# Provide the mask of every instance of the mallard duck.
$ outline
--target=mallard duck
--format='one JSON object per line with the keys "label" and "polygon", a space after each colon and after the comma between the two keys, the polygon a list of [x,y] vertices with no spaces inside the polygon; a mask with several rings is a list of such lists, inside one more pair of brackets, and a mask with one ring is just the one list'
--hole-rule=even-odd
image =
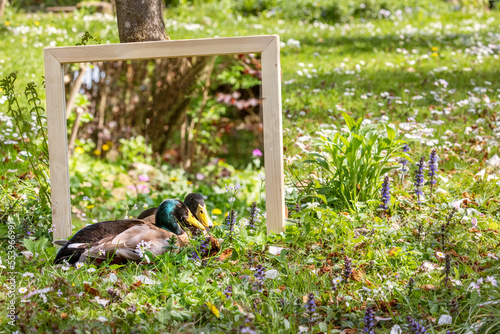
{"label": "mallard duck", "polygon": [[[188,207],[190,211],[195,217],[199,221],[207,228],[202,230],[192,226],[188,226],[187,228],[191,233],[191,234],[196,236],[203,232],[204,237],[209,239],[210,245],[210,256],[214,255],[219,252],[221,248],[219,243],[217,239],[209,234],[209,231],[214,225],[209,215],[202,195],[198,193],[191,193],[186,196],[184,200],[184,204]],[[157,207],[152,207],[154,208],[149,208],[141,213],[138,217],[138,219],[142,219],[152,224],[156,223],[155,222],[155,215],[158,209]]]}
{"label": "mallard duck", "polygon": [[[189,209],[196,219],[209,229],[213,227],[214,225],[207,211],[203,196],[198,193],[190,193],[184,198],[184,203]],[[142,219],[154,224],[155,222],[155,215],[159,207],[154,207],[146,210],[141,213],[138,217],[138,219]],[[193,234],[196,234],[200,231],[195,228],[191,227],[190,229]]]}
{"label": "mallard duck", "polygon": [[154,224],[142,219],[130,219],[100,222],[87,226],[76,233],[59,251],[53,263],[57,264],[66,260],[71,264],[78,262],[83,262],[88,258],[99,260],[105,260],[112,257],[116,261],[124,260],[141,261],[140,247],[146,244],[148,250],[155,255],[162,255],[174,235],[177,239],[176,245],[182,247],[189,243],[189,235],[181,228],[191,226],[204,230],[204,226],[193,216],[185,204],[175,199],[167,199],[160,204],[156,211]]}

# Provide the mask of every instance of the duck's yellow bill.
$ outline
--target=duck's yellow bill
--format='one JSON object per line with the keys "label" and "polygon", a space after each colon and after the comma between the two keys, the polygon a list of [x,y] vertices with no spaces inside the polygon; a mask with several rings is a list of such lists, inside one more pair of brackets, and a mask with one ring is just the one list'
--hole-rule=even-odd
{"label": "duck's yellow bill", "polygon": [[187,219],[187,222],[193,226],[199,229],[204,230],[205,230],[205,227],[193,216],[191,212],[189,212],[189,215]]}
{"label": "duck's yellow bill", "polygon": [[214,225],[209,215],[205,205],[203,206],[202,206],[199,204],[197,209],[196,216],[199,220],[205,227],[210,227],[211,229]]}

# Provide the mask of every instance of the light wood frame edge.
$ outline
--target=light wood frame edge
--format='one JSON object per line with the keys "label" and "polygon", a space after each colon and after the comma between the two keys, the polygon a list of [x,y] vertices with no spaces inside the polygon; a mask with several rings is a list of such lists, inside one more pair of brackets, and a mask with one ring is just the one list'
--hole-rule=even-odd
{"label": "light wood frame edge", "polygon": [[261,53],[262,69],[262,91],[265,167],[266,211],[267,231],[278,233],[284,231],[285,216],[283,157],[282,118],[281,95],[280,42],[278,35],[234,37],[167,41],[66,47],[44,48],[46,99],[48,130],[52,210],[52,216],[54,228],[54,240],[66,239],[72,234],[68,154],[66,124],[63,64],[72,63],[163,58],[171,58],[183,56],[209,56],[254,53]]}

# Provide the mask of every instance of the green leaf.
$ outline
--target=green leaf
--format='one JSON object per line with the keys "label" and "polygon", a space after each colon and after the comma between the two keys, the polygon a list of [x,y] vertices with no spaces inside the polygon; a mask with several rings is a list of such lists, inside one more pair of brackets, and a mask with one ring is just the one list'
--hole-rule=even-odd
{"label": "green leaf", "polygon": [[349,130],[352,130],[356,125],[356,123],[353,118],[346,113],[344,112],[342,112],[342,115],[345,121],[347,126],[348,126]]}
{"label": "green leaf", "polygon": [[470,275],[474,274],[474,270],[470,267],[471,266],[465,265],[465,271]]}
{"label": "green leaf", "polygon": [[328,204],[328,202],[326,196],[325,196],[321,194],[316,194],[316,198],[317,197],[323,201],[327,206]]}
{"label": "green leaf", "polygon": [[321,331],[326,333],[328,329],[327,324],[325,322],[320,322],[319,325],[320,332]]}
{"label": "green leaf", "polygon": [[286,330],[290,329],[290,323],[288,319],[284,318],[283,321],[283,322],[285,329],[288,329]]}
{"label": "green leaf", "polygon": [[396,134],[395,130],[388,125],[386,123],[385,128],[386,126],[387,136],[390,141],[393,141],[396,135]]}
{"label": "green leaf", "polygon": [[123,267],[124,267],[124,265],[114,264],[113,263],[110,267],[111,270],[115,270],[120,268]]}

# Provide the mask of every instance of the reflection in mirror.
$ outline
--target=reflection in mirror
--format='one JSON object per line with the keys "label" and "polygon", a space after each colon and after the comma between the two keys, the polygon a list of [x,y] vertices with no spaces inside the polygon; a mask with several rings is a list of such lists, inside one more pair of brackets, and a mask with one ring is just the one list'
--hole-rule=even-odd
{"label": "reflection in mirror", "polygon": [[[221,189],[235,169],[262,169],[263,133],[260,97],[261,91],[261,67],[259,54],[244,54],[232,56],[167,58],[161,59],[69,64],[65,66],[65,79],[69,161],[72,211],[75,227],[97,221],[137,216],[144,207],[156,205],[163,199],[199,190],[209,197]],[[263,189],[257,189],[255,196],[250,195],[246,201],[253,202]],[[84,175],[94,175],[87,179]]]}

